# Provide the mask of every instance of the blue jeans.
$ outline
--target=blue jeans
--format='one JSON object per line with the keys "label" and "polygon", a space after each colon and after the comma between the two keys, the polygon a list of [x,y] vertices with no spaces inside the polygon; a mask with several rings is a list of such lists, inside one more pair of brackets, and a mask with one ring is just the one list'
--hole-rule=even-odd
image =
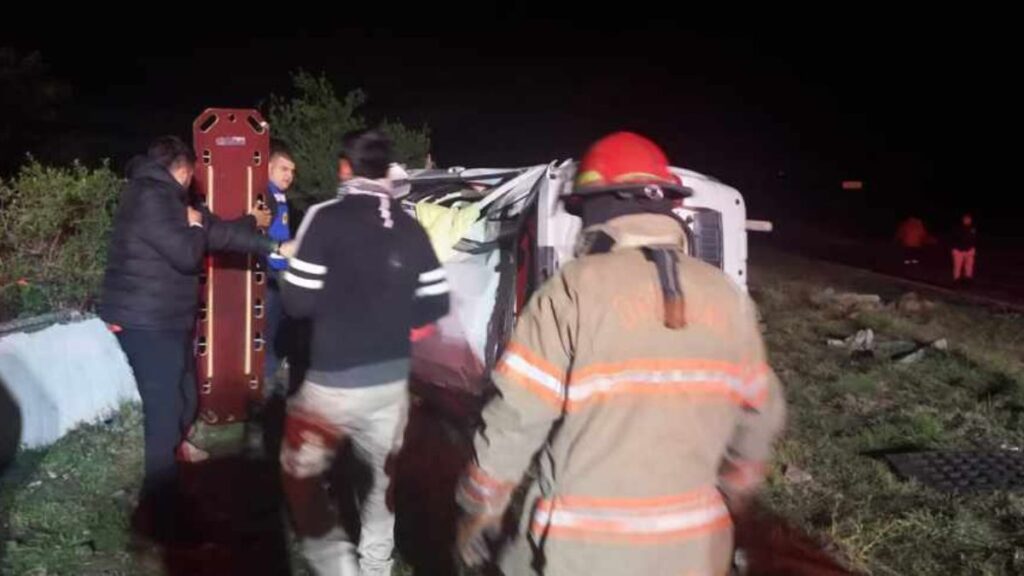
{"label": "blue jeans", "polygon": [[276,387],[272,380],[280,365],[282,359],[286,356],[284,348],[285,342],[278,342],[278,336],[282,332],[281,328],[285,321],[278,281],[276,274],[272,274],[265,293],[265,331],[264,336],[265,344],[264,379],[269,391]]}

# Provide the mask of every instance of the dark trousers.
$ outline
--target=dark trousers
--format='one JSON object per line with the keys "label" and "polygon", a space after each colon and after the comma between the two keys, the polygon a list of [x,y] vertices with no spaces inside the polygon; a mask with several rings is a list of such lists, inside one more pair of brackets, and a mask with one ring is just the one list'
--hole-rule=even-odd
{"label": "dark trousers", "polygon": [[163,523],[163,517],[172,512],[178,498],[178,466],[175,456],[175,450],[187,433],[194,420],[197,408],[197,394],[193,366],[192,335],[188,330],[143,330],[125,329],[116,335],[134,373],[143,406],[145,451],[145,474],[142,497],[143,502],[152,509],[158,523]]}
{"label": "dark trousers", "polygon": [[268,282],[265,294],[265,330],[264,334],[265,346],[265,378],[268,387],[273,387],[274,383],[270,381],[276,373],[281,363],[281,359],[285,356],[282,344],[277,337],[285,320],[277,276],[273,274]]}

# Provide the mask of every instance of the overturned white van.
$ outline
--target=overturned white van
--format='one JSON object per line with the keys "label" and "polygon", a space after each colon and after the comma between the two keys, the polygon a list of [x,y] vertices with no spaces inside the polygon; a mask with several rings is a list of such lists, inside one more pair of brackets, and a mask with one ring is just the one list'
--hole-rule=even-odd
{"label": "overturned white van", "polygon": [[[407,179],[396,183],[406,208],[426,229],[448,275],[452,293],[452,313],[440,323],[439,338],[417,349],[414,365],[415,376],[442,387],[477,394],[484,390],[487,369],[494,365],[513,327],[514,319],[536,287],[572,259],[581,229],[581,220],[565,211],[561,198],[571,191],[576,168],[574,161],[508,169],[459,168],[411,171]],[[738,191],[710,177],[685,169],[672,169],[693,193],[676,212],[686,221],[689,253],[721,269],[740,286],[747,287],[747,228],[766,229],[766,224],[748,223],[743,198]]]}

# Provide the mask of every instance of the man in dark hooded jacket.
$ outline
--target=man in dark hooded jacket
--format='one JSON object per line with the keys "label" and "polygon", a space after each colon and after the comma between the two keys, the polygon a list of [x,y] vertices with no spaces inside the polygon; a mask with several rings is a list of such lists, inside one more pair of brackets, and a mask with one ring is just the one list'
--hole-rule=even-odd
{"label": "man in dark hooded jacket", "polygon": [[129,179],[122,192],[111,239],[99,313],[116,334],[132,368],[143,403],[145,448],[145,477],[142,496],[144,529],[159,538],[170,536],[171,513],[176,503],[177,465],[175,453],[193,422],[197,403],[192,364],[192,335],[197,313],[199,280],[206,251],[227,251],[266,255],[275,252],[287,253],[287,249],[258,233],[257,226],[267,227],[270,213],[265,208],[233,221],[223,221],[202,207],[191,207],[188,192],[194,172],[196,158],[190,147],[176,137],[161,137],[151,145],[146,156],[134,159],[129,168]]}

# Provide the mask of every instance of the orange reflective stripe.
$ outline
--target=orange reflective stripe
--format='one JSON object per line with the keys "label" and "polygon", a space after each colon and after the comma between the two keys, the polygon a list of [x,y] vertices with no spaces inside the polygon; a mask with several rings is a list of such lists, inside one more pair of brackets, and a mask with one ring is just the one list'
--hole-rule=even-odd
{"label": "orange reflective stripe", "polygon": [[570,400],[568,408],[572,411],[582,408],[592,403],[604,401],[616,396],[629,395],[633,396],[652,395],[689,395],[701,397],[724,397],[735,404],[742,404],[746,401],[742,396],[734,391],[725,382],[707,382],[654,384],[643,382],[619,383],[612,389],[602,391],[587,395],[587,397],[579,400]]}
{"label": "orange reflective stripe", "polygon": [[594,364],[573,373],[568,387],[564,382],[564,375],[551,364],[521,345],[511,344],[495,371],[511,379],[558,410],[567,402],[567,410],[578,410],[590,402],[603,401],[619,395],[670,395],[679,394],[722,397],[738,405],[759,408],[767,400],[770,369],[765,363],[751,365],[716,360],[696,359],[640,359],[616,363]]}
{"label": "orange reflective stripe", "polygon": [[514,484],[509,482],[503,482],[490,476],[476,465],[471,465],[467,471],[460,485],[460,493],[468,499],[481,504],[486,504],[503,499],[509,495],[514,488]]}
{"label": "orange reflective stripe", "polygon": [[564,380],[564,371],[560,370],[551,363],[524,346],[513,342],[508,345],[504,353],[506,356],[510,354],[517,355],[521,357],[533,366],[554,378],[560,380]]}
{"label": "orange reflective stripe", "polygon": [[759,408],[764,405],[768,398],[769,390],[766,379],[766,381],[760,383],[753,395],[747,398],[747,404],[754,408]]}
{"label": "orange reflective stripe", "polygon": [[719,372],[737,376],[742,376],[747,369],[741,364],[725,361],[701,359],[636,359],[615,363],[604,363],[592,364],[573,373],[573,381],[580,380],[595,376],[611,375],[629,371],[638,371],[701,370]]}
{"label": "orange reflective stripe", "polygon": [[751,374],[752,372],[752,377],[766,377],[770,373],[771,369],[769,365],[765,363],[758,363],[753,365],[749,365],[747,369]]}
{"label": "orange reflective stripe", "polygon": [[499,374],[507,377],[528,390],[556,409],[561,410],[564,403],[565,386],[563,376],[558,374],[552,365],[541,359],[528,350],[520,346],[510,345],[495,371]]}
{"label": "orange reflective stripe", "polygon": [[593,540],[651,542],[689,538],[727,528],[732,523],[729,511],[717,489],[709,487],[683,494],[655,498],[617,499],[565,496],[540,502],[535,510],[532,529],[536,536],[560,537]]}
{"label": "orange reflective stripe", "polygon": [[486,473],[477,465],[471,465],[468,471],[468,477],[475,483],[490,489],[504,489],[509,487],[512,483],[508,482],[504,482],[494,478]]}
{"label": "orange reflective stripe", "polygon": [[555,408],[561,410],[563,403],[563,396],[552,391],[549,387],[545,386],[526,376],[514,371],[503,364],[496,368],[496,372],[510,379],[528,390],[540,399]]}
{"label": "orange reflective stripe", "polygon": [[733,524],[730,517],[726,516],[707,524],[695,528],[647,534],[601,532],[588,528],[573,528],[554,526],[546,528],[533,524],[533,533],[538,538],[542,533],[552,538],[579,540],[600,543],[625,543],[638,545],[653,544],[673,543],[683,540],[693,539],[722,531],[731,528]]}
{"label": "orange reflective stripe", "polygon": [[569,410],[578,409],[587,403],[621,395],[670,394],[715,395],[722,396],[739,405],[757,407],[761,406],[767,398],[768,389],[767,384],[768,366],[763,364],[755,368],[748,365],[712,360],[685,360],[643,359],[611,364],[593,365],[573,373],[567,390]]}

